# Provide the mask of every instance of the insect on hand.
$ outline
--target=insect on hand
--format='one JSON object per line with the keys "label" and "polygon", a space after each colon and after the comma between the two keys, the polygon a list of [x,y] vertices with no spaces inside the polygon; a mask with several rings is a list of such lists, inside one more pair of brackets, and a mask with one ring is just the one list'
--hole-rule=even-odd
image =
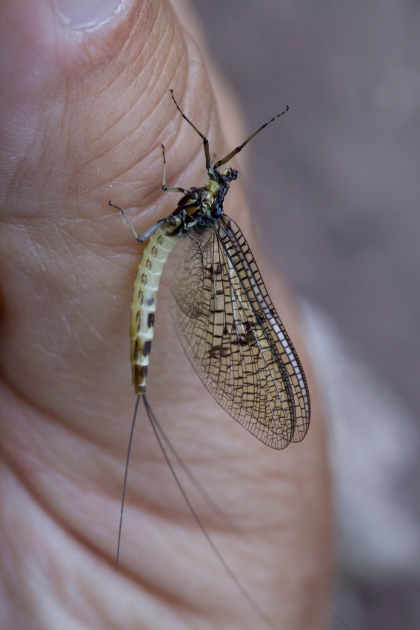
{"label": "insect on hand", "polygon": [[[127,472],[135,421],[141,398],[164,455],[169,460],[163,443],[172,448],[155,417],[146,396],[148,369],[153,337],[158,289],[164,265],[176,244],[182,247],[180,263],[177,268],[172,289],[175,300],[178,333],[185,352],[206,388],[223,408],[247,430],[265,444],[276,449],[282,449],[292,442],[299,442],[306,436],[310,420],[310,397],[304,371],[291,341],[271,301],[250,248],[239,226],[223,212],[223,202],[232,181],[237,178],[238,172],[232,168],[219,169],[237,154],[262,130],[288,111],[288,106],[261,126],[223,158],[211,164],[208,140],[182,111],[171,89],[170,94],[180,114],[202,139],[208,180],[206,186],[188,189],[167,186],[165,149],[162,144],[163,164],[162,190],[182,193],[175,210],[168,217],[160,220],[140,237],[122,209],[109,203],[121,212],[137,240],[146,243],[135,280],[130,325],[132,379],[137,396],[126,462],[117,549],[117,565],[119,556],[123,510],[127,481]],[[176,481],[193,515],[214,551],[249,602],[259,610],[225,562],[207,533],[170,466]]]}

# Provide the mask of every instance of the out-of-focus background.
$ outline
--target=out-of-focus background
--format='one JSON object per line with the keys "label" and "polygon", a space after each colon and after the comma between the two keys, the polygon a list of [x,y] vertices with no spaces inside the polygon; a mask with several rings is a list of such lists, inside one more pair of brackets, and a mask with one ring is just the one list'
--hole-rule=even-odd
{"label": "out-of-focus background", "polygon": [[420,385],[419,283],[420,251],[420,4],[411,0],[336,3],[331,1],[277,0],[193,0],[212,53],[240,100],[250,130],[288,103],[292,112],[260,136],[247,150],[251,166],[247,186],[265,245],[271,248],[278,267],[302,299],[308,340],[326,396],[331,425],[331,447],[336,495],[338,541],[340,556],[333,630],[414,630],[420,628]]}

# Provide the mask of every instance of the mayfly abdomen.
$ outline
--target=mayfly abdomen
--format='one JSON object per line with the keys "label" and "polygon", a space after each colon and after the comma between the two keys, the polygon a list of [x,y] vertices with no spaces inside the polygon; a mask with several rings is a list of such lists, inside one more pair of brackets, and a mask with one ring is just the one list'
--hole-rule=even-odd
{"label": "mayfly abdomen", "polygon": [[147,375],[152,342],[153,338],[157,297],[158,289],[164,266],[177,240],[177,236],[168,236],[160,226],[150,237],[143,252],[134,285],[133,299],[131,309],[130,333],[132,378],[136,393],[141,394],[146,391]]}

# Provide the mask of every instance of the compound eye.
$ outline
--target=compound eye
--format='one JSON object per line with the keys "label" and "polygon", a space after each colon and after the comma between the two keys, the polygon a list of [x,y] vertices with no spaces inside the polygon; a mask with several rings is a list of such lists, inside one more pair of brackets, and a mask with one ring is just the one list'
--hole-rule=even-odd
{"label": "compound eye", "polygon": [[230,181],[237,179],[238,173],[238,171],[234,169],[230,168],[229,168],[225,170],[223,174],[226,179]]}

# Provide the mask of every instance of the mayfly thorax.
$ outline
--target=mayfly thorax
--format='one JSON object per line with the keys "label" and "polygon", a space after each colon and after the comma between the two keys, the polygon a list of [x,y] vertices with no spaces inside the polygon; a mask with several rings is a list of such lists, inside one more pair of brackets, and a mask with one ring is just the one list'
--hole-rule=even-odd
{"label": "mayfly thorax", "polygon": [[[145,234],[139,236],[121,208],[108,203],[121,212],[137,240],[142,243],[146,242],[136,277],[131,311],[130,332],[132,379],[137,397],[131,430],[124,478],[117,551],[117,565],[119,556],[123,510],[127,483],[127,472],[135,421],[141,398],[159,444],[192,514],[221,562],[250,604],[264,617],[258,606],[239,582],[211,540],[180,484],[177,476],[169,461],[167,449],[174,450],[155,417],[146,395],[149,362],[151,354],[159,284],[164,266],[175,245],[182,241],[182,258],[177,267],[172,286],[176,313],[177,331],[184,350],[205,386],[215,399],[233,418],[258,439],[272,448],[280,449],[305,437],[310,423],[310,397],[304,371],[293,345],[271,301],[250,248],[239,226],[223,212],[223,202],[231,184],[239,173],[233,168],[220,169],[232,158],[259,132],[288,111],[288,107],[265,123],[223,158],[211,164],[208,140],[181,110],[171,89],[171,96],[180,114],[202,139],[208,180],[206,186],[187,189],[167,186],[165,149],[162,144],[163,164],[162,190],[177,192],[182,195],[172,213],[152,226]],[[191,479],[191,472],[178,460]]]}

